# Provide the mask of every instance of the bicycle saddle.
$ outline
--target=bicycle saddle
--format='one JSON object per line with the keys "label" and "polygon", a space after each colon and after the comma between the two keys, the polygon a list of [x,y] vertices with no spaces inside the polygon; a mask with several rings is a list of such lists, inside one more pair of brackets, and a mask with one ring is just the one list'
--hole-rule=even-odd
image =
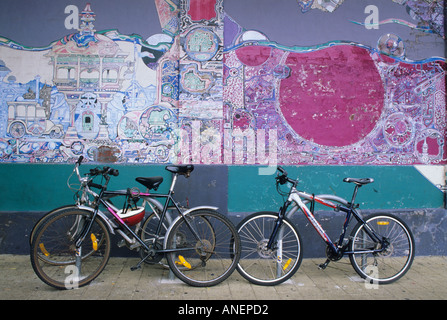
{"label": "bicycle saddle", "polygon": [[358,185],[363,185],[368,184],[374,182],[374,179],[370,178],[359,178],[361,179],[355,178],[344,178],[343,181],[349,183],[354,183]]}
{"label": "bicycle saddle", "polygon": [[170,166],[166,166],[166,170],[176,174],[184,175],[187,177],[189,177],[190,173],[194,170],[194,166],[192,165],[172,165]]}
{"label": "bicycle saddle", "polygon": [[159,186],[163,181],[163,177],[159,176],[155,176],[157,177],[137,177],[135,180],[145,186],[149,189],[152,189],[157,190]]}

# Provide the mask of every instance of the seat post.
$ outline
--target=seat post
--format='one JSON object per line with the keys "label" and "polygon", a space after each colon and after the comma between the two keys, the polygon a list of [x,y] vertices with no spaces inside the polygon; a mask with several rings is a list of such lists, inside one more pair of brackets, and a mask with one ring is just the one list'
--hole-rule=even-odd
{"label": "seat post", "polygon": [[173,177],[171,185],[169,192],[170,196],[172,194],[175,186],[178,175],[176,172],[174,175],[173,173]]}
{"label": "seat post", "polygon": [[361,186],[362,185],[356,184],[355,185],[355,186],[351,202],[351,207],[353,207],[355,202],[355,200],[358,190]]}

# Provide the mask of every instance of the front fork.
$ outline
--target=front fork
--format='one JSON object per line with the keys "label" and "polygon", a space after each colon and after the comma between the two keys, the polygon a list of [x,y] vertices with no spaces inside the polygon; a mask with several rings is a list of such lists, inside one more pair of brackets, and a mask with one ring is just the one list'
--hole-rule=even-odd
{"label": "front fork", "polygon": [[284,204],[284,206],[280,208],[277,220],[276,221],[271,235],[269,239],[269,241],[267,245],[267,249],[272,250],[273,245],[276,239],[276,236],[285,216],[285,214],[289,205],[291,204],[291,201],[286,201]]}

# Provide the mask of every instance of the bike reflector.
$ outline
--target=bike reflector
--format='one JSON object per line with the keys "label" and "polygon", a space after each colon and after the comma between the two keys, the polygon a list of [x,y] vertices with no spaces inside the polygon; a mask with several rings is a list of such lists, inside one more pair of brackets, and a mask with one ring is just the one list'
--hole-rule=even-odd
{"label": "bike reflector", "polygon": [[50,255],[48,251],[46,249],[43,243],[40,243],[39,246],[40,249],[44,255],[48,257]]}
{"label": "bike reflector", "polygon": [[290,264],[292,260],[290,257],[283,267],[283,271],[284,269],[285,271]]}
{"label": "bike reflector", "polygon": [[389,225],[389,221],[377,221],[377,224],[381,226],[384,226]]}
{"label": "bike reflector", "polygon": [[94,251],[97,251],[98,247],[98,244],[96,236],[92,233],[91,234],[92,246]]}
{"label": "bike reflector", "polygon": [[179,260],[181,261],[176,261],[176,264],[182,265],[189,269],[191,269],[191,265],[185,260],[183,256],[179,255]]}

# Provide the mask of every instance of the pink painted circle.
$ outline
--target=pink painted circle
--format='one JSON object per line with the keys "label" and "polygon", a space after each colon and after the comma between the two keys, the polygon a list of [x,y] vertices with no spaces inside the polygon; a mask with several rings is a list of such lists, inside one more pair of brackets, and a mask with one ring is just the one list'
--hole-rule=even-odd
{"label": "pink painted circle", "polygon": [[280,86],[280,106],[282,114],[289,125],[298,135],[305,139],[321,145],[339,147],[350,145],[363,139],[372,131],[381,115],[384,102],[384,87],[379,73],[367,49],[349,45],[339,45],[307,53],[290,53],[285,63],[290,69],[290,76],[282,80]]}

